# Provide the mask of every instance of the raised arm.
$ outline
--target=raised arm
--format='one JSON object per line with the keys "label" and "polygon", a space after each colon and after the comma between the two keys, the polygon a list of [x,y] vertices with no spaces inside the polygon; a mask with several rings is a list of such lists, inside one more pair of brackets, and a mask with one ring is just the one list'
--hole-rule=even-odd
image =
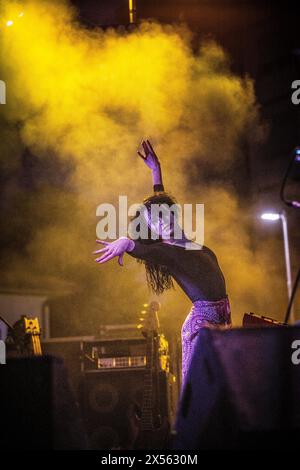
{"label": "raised arm", "polygon": [[153,188],[154,192],[164,191],[164,188],[162,178],[162,174],[161,167],[159,159],[154,150],[149,140],[145,141],[142,141],[142,146],[144,151],[144,155],[139,151],[137,152],[144,162],[151,170],[152,174]]}

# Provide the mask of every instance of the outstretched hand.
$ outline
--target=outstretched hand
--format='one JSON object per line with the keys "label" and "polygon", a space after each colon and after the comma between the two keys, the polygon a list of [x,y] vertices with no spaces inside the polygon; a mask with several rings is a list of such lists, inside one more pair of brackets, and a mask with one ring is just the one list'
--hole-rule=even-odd
{"label": "outstretched hand", "polygon": [[102,241],[97,239],[96,242],[100,244],[105,245],[104,248],[94,251],[93,254],[103,253],[102,256],[95,259],[96,262],[101,264],[107,262],[113,258],[118,256],[118,262],[120,266],[123,266],[123,258],[124,254],[128,249],[130,245],[131,240],[125,237],[117,239],[113,242]]}
{"label": "outstretched hand", "polygon": [[145,140],[147,141],[142,141],[142,146],[144,151],[144,155],[139,151],[137,152],[138,154],[149,168],[152,170],[154,170],[160,167],[160,163],[158,157],[155,152],[149,140]]}

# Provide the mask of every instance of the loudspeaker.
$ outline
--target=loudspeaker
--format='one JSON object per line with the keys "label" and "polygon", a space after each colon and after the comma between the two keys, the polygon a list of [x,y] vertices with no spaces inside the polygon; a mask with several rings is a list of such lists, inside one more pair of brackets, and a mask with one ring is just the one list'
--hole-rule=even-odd
{"label": "loudspeaker", "polygon": [[20,449],[33,450],[62,449],[71,450],[87,449],[87,442],[80,415],[79,408],[69,384],[65,368],[62,360],[51,356],[37,356],[33,357],[12,358],[8,360],[6,365],[1,367],[1,384],[0,389],[1,417],[0,446],[4,449],[22,450]]}
{"label": "loudspeaker", "polygon": [[68,373],[68,378],[71,386],[77,397],[81,373],[81,360],[83,345],[83,338],[58,338],[42,342],[42,350],[44,354],[53,356],[61,358],[63,361]]}
{"label": "loudspeaker", "polygon": [[[90,448],[96,450],[101,449],[126,448],[130,447],[134,439],[135,427],[134,416],[140,414],[142,407],[145,370],[136,368],[131,370],[114,370],[90,371],[85,373],[81,385],[81,402],[86,430],[88,435]],[[160,371],[158,378],[158,387],[153,387],[154,391],[153,401],[158,404],[160,414],[162,418],[167,417],[173,412],[172,394],[171,390],[173,386],[169,381],[169,374]]]}
{"label": "loudspeaker", "polygon": [[218,449],[269,449],[292,448],[299,444],[300,434],[300,365],[297,364],[295,347],[299,348],[300,328],[295,327],[287,328],[266,328],[236,329],[224,331],[203,328],[199,333],[192,360],[184,388],[181,393],[175,427],[176,433],[173,444],[175,449],[193,450]]}

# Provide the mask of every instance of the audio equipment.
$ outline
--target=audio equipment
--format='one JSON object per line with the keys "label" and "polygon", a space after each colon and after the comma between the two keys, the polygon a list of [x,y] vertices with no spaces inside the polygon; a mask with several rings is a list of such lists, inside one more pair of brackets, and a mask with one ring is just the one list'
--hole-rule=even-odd
{"label": "audio equipment", "polygon": [[[139,433],[142,408],[143,407],[145,368],[97,370],[84,372],[81,384],[81,406],[91,449],[124,449],[133,448]],[[170,422],[174,419],[175,409],[174,393],[175,387],[173,376],[165,371],[161,371],[158,376],[158,385],[155,389],[154,401],[158,403],[159,412],[162,418],[166,418]]]}
{"label": "audio equipment", "polygon": [[255,313],[249,312],[251,313],[245,313],[243,319],[243,327],[249,328],[250,327],[278,327],[287,326],[287,324],[273,319],[265,316],[260,316],[253,314]]}
{"label": "audio equipment", "polygon": [[44,450],[53,449],[78,450],[87,448],[87,441],[76,400],[69,385],[67,374],[62,359],[47,356],[12,358],[7,360],[7,364],[1,368],[1,375],[0,398],[1,408],[0,447],[7,450]]}
{"label": "audio equipment", "polygon": [[79,402],[88,436],[91,449],[111,449],[118,448],[127,449],[136,447],[162,446],[169,437],[169,429],[174,420],[178,394],[176,378],[170,371],[170,360],[167,341],[163,334],[157,332],[159,326],[157,313],[159,305],[156,301],[149,304],[144,304],[140,319],[143,323],[133,329],[133,325],[102,325],[100,338],[91,337],[65,338],[53,338],[43,342],[43,351],[63,357],[70,374],[71,380]]}
{"label": "audio equipment", "polygon": [[71,386],[78,397],[78,391],[82,369],[81,359],[82,355],[83,347],[84,340],[88,340],[93,337],[63,337],[61,338],[52,338],[42,342],[42,346],[44,354],[51,355],[61,358],[64,362],[66,368],[68,372],[68,376],[70,381]]}
{"label": "audio equipment", "polygon": [[271,328],[246,328],[223,331],[204,328],[199,332],[197,342],[185,386],[181,394],[175,429],[174,448],[187,450],[194,449],[297,449],[300,437],[300,368],[297,347],[300,348],[300,328],[294,327],[282,328],[275,327]]}
{"label": "audio equipment", "polygon": [[139,338],[121,339],[116,339],[96,340],[83,342],[82,357],[84,371],[92,370],[105,369],[136,368],[145,367],[146,363],[146,341],[141,335]]}

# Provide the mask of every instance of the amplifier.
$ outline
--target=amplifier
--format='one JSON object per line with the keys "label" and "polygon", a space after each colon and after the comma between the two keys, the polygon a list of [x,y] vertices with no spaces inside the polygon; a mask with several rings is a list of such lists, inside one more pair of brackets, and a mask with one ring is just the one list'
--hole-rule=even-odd
{"label": "amplifier", "polygon": [[84,371],[103,369],[136,368],[145,367],[146,363],[146,340],[142,337],[137,339],[133,338],[127,339],[118,339],[96,340],[83,342],[82,358]]}
{"label": "amplifier", "polygon": [[[82,375],[80,399],[81,408],[91,450],[126,448],[131,439],[131,435],[134,431],[134,422],[132,413],[136,406],[140,409],[142,408],[145,383],[145,368],[140,368],[124,369],[115,369],[87,371]],[[160,371],[157,377],[157,382],[153,383],[154,401],[162,419],[166,418],[171,425],[174,421],[177,401],[177,388],[174,376],[164,371]]]}
{"label": "amplifier", "polygon": [[[147,348],[146,339],[141,336],[141,338],[118,339],[96,340],[87,341],[83,342],[82,353],[82,371],[105,369],[122,369],[145,368],[147,360]],[[156,356],[157,360],[157,366],[159,370],[169,371],[169,363],[168,342],[163,334],[158,335],[156,344],[157,352]]]}
{"label": "amplifier", "polygon": [[[44,353],[54,355],[63,358],[69,373],[69,376],[75,392],[78,392],[79,383],[81,375],[84,371],[109,370],[123,370],[144,369],[146,366],[146,340],[141,334],[139,338],[131,338],[97,339],[94,337],[85,337],[53,338],[42,342],[42,349]],[[163,335],[159,335],[158,342],[158,369],[168,371],[169,367],[168,342]]]}
{"label": "amplifier", "polygon": [[243,327],[277,327],[288,326],[286,323],[278,321],[268,317],[255,315],[255,314],[251,312],[249,313],[245,313],[243,319]]}

